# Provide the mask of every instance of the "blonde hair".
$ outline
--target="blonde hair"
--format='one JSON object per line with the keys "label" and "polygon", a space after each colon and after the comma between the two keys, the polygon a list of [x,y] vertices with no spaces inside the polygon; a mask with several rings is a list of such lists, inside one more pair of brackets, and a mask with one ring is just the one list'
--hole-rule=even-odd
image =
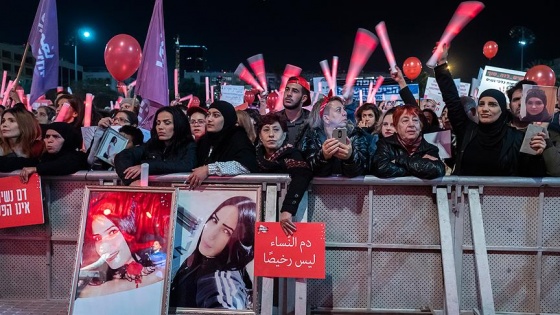
{"label": "blonde hair", "polygon": [[244,128],[248,136],[252,143],[254,143],[256,139],[256,133],[254,124],[252,123],[251,116],[246,112],[242,110],[236,110],[237,118],[237,124],[240,126]]}

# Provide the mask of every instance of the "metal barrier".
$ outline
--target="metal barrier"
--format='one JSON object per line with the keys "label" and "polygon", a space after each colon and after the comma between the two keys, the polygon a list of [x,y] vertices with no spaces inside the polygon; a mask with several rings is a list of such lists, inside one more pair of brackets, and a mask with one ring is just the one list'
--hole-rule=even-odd
{"label": "metal barrier", "polygon": [[[560,178],[493,178],[449,176],[429,181],[412,178],[382,179],[366,176],[353,178],[331,177],[314,179],[298,214],[299,220],[326,222],[327,279],[295,280],[295,285],[282,279],[276,287],[272,279],[262,278],[260,313],[265,314],[313,314],[397,311],[404,312],[430,311],[448,314],[475,313],[560,314],[560,211],[556,211],[560,203]],[[114,172],[79,172],[70,176],[43,178],[47,224],[0,230],[0,261],[3,267],[0,273],[0,308],[5,300],[58,300],[69,301],[84,186],[89,185],[116,185],[120,182]],[[282,174],[251,174],[232,177],[211,177],[206,182],[225,184],[261,184],[263,188],[264,214],[267,221],[276,220],[277,206],[283,201],[289,176]],[[188,174],[150,176],[150,185],[163,186],[183,182]]]}

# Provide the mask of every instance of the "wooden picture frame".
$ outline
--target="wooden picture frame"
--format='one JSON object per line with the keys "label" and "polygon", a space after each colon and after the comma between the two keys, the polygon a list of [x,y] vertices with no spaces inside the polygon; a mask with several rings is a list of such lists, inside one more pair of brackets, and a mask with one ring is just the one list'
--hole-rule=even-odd
{"label": "wooden picture frame", "polygon": [[69,310],[69,314],[167,314],[171,258],[176,212],[177,188],[86,186],[81,221]]}
{"label": "wooden picture frame", "polygon": [[[254,276],[254,252],[255,222],[261,221],[262,213],[262,185],[203,185],[192,191],[187,185],[173,185],[179,188],[176,226],[169,297],[170,312],[176,314],[199,314],[203,313],[238,314],[255,314],[258,307],[258,295],[257,280]],[[205,270],[200,273],[192,272],[195,270]],[[196,289],[192,284],[196,282]]]}
{"label": "wooden picture frame", "polygon": [[114,156],[125,148],[128,142],[128,139],[113,128],[107,128],[104,133],[97,151],[94,156],[105,162],[113,166],[114,166]]}

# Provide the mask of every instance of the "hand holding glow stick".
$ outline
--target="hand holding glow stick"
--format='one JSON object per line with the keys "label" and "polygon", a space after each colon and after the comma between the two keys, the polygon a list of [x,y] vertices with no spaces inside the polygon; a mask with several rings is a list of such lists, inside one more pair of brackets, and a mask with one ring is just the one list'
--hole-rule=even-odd
{"label": "hand holding glow stick", "polygon": [[388,35],[385,23],[383,20],[382,22],[378,23],[375,28],[378,36],[379,38],[386,57],[391,69],[391,72],[396,72],[396,67],[395,69],[396,63],[395,58],[393,53],[390,41]]}
{"label": "hand holding glow stick", "polygon": [[247,59],[251,68],[255,74],[258,80],[264,91],[268,91],[267,86],[266,74],[263,56],[262,54],[257,54]]}
{"label": "hand holding glow stick", "polygon": [[379,41],[376,35],[366,29],[360,28],[357,32],[355,40],[345,84],[345,93],[344,98],[348,99],[349,98],[356,80],[356,78],[363,68],[371,55],[377,46]]}
{"label": "hand holding glow stick", "polygon": [[260,85],[249,71],[243,64],[244,63],[240,63],[234,73],[242,80],[248,84],[250,84],[252,87],[262,91],[264,88],[260,86]]}
{"label": "hand holding glow stick", "polygon": [[427,66],[431,68],[435,67],[443,49],[443,44],[450,44],[456,35],[475,17],[481,12],[485,5],[481,2],[475,1],[466,1],[460,3],[443,33],[433,54],[426,63]]}

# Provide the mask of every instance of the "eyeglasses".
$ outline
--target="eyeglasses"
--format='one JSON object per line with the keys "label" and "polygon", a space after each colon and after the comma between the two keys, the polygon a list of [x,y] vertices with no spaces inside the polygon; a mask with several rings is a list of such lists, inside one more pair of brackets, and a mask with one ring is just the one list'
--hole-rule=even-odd
{"label": "eyeglasses", "polygon": [[191,120],[189,121],[190,125],[197,125],[195,124],[201,125],[205,125],[206,123],[206,121],[202,119],[198,119],[200,120]]}
{"label": "eyeglasses", "polygon": [[126,119],[119,117],[117,117],[112,120],[119,123],[127,124],[131,122],[130,121]]}

